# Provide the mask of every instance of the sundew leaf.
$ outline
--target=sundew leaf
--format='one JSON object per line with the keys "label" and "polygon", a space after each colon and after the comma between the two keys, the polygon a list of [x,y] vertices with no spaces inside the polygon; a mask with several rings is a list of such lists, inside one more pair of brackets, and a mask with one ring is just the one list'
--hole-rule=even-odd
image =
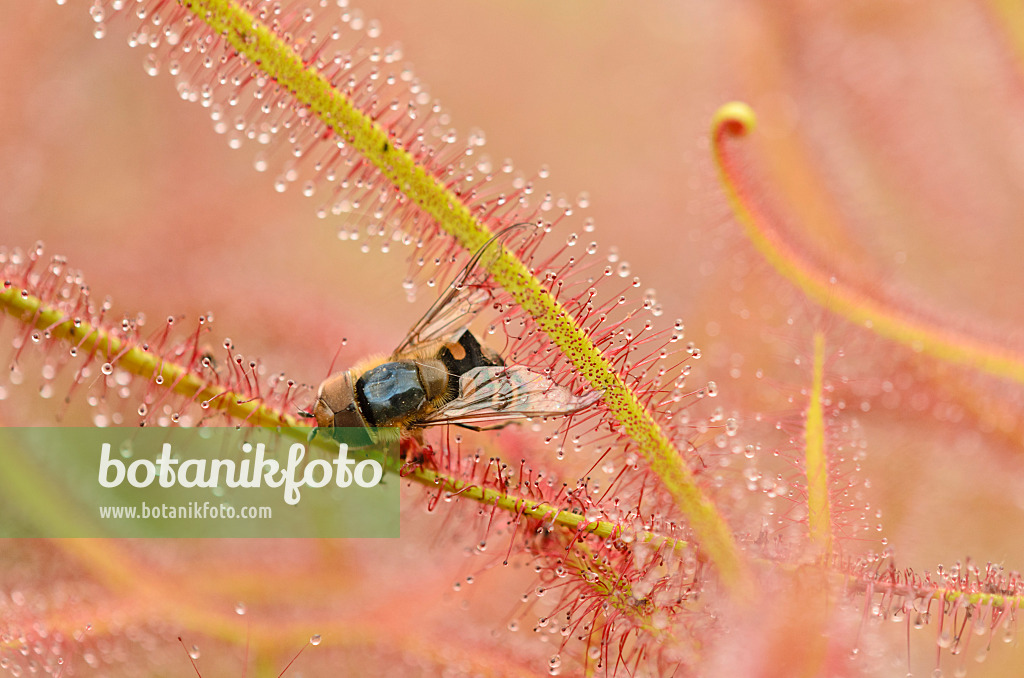
{"label": "sundew leaf", "polygon": [[782,275],[798,286],[807,297],[829,311],[884,337],[941,360],[964,366],[1019,383],[1024,383],[1024,356],[1003,342],[993,341],[938,322],[864,291],[867,280],[856,284],[838,280],[831,273],[816,266],[794,242],[787,241],[755,202],[748,186],[743,185],[731,141],[752,131],[757,121],[753,111],[744,103],[733,102],[724,106],[716,113],[713,134],[719,173],[736,215],[751,241],[766,260]]}

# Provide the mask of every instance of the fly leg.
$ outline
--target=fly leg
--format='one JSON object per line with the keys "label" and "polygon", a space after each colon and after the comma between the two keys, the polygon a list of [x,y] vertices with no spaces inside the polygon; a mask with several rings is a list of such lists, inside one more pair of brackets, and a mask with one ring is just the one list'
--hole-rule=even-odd
{"label": "fly leg", "polygon": [[502,423],[489,426],[475,426],[463,423],[449,422],[453,425],[462,428],[478,432],[487,431],[499,430],[511,425],[521,423],[514,421],[507,421]]}
{"label": "fly leg", "polygon": [[[314,426],[310,431],[307,437],[307,443],[311,443],[316,436],[320,427]],[[316,417],[313,414],[302,410],[299,410],[297,414],[300,418],[307,419],[313,419]]]}

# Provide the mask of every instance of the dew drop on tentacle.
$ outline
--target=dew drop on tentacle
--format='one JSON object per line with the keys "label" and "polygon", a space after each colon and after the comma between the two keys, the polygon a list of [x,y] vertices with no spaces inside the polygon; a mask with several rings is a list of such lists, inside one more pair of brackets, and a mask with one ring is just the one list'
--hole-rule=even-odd
{"label": "dew drop on tentacle", "polygon": [[156,55],[151,53],[145,57],[143,65],[144,72],[151,77],[159,75],[160,69],[160,62]]}

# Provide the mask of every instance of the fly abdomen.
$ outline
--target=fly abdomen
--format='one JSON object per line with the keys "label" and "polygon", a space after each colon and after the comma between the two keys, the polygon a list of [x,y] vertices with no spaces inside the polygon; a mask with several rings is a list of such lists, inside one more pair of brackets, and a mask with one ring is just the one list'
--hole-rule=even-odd
{"label": "fly abdomen", "polygon": [[439,352],[438,357],[447,369],[449,376],[449,387],[452,393],[458,394],[459,377],[469,371],[481,367],[504,366],[504,361],[501,356],[481,345],[474,335],[467,328],[458,337],[457,342],[448,344]]}
{"label": "fly abdomen", "polygon": [[411,362],[403,361],[384,363],[365,372],[357,381],[355,390],[357,402],[365,420],[370,427],[382,427],[398,425],[422,409],[427,400],[427,395],[423,386],[420,382],[416,365]]}

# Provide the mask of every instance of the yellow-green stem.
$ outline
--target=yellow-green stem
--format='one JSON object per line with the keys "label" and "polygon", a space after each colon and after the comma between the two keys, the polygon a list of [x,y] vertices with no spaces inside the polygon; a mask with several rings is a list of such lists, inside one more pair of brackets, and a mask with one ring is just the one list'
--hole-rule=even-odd
{"label": "yellow-green stem", "polygon": [[151,381],[160,381],[174,392],[199,402],[206,402],[211,410],[223,410],[233,418],[246,421],[255,426],[268,427],[295,427],[301,425],[295,417],[281,413],[265,406],[262,401],[243,398],[222,387],[209,383],[179,364],[166,360],[135,345],[129,346],[121,339],[83,321],[77,323],[58,309],[45,304],[39,299],[13,285],[0,292],[0,306],[4,311],[26,323],[30,321],[36,329],[48,332],[51,338],[67,341],[85,356],[94,352],[105,362],[116,357],[120,368]]}
{"label": "yellow-green stem", "polygon": [[828,482],[828,465],[825,444],[825,432],[823,398],[823,381],[825,350],[825,337],[823,332],[817,331],[814,335],[812,378],[812,386],[808,404],[805,425],[805,461],[808,498],[809,529],[812,541],[827,555],[831,551],[832,543],[831,515]]}

